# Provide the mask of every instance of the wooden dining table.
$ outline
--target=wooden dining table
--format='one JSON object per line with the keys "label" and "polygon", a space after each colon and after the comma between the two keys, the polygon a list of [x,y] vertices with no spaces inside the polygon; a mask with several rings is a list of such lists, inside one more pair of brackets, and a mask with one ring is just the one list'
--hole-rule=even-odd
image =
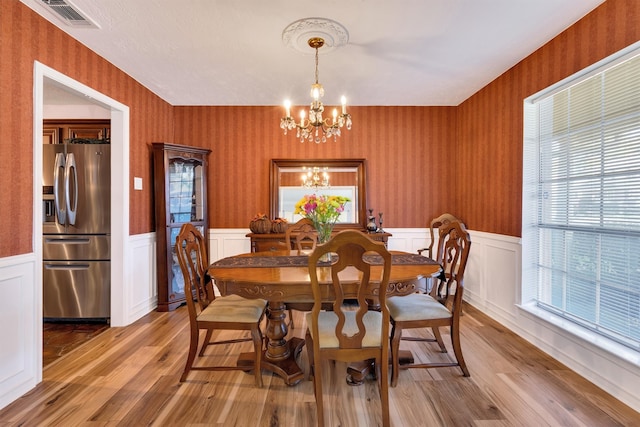
{"label": "wooden dining table", "polygon": [[[304,302],[313,302],[307,261],[308,254],[285,250],[242,254],[220,259],[209,266],[208,272],[222,296],[234,294],[247,298],[261,298],[268,301],[266,334],[267,344],[263,355],[261,368],[272,372],[282,377],[287,385],[295,385],[303,379],[304,374],[296,359],[304,343],[303,338],[293,337],[287,340],[288,328],[285,320],[287,303]],[[437,276],[441,271],[440,265],[431,259],[420,255],[396,251],[392,251],[392,266],[387,295],[406,295],[426,288],[426,278]],[[346,296],[355,298],[354,287],[348,286],[360,280],[360,271],[348,267],[340,275],[341,282],[346,286]],[[331,301],[331,274],[329,264],[318,267],[318,277],[324,293],[323,300]],[[237,364],[252,369],[254,357],[253,353],[244,353],[239,356]],[[367,369],[367,365],[352,368],[351,374],[358,376],[356,382],[361,381]],[[375,265],[375,259],[372,263],[371,278],[380,277],[381,265]],[[377,288],[378,284],[373,278],[370,284],[372,289]],[[371,303],[375,306],[376,301],[372,299]]]}

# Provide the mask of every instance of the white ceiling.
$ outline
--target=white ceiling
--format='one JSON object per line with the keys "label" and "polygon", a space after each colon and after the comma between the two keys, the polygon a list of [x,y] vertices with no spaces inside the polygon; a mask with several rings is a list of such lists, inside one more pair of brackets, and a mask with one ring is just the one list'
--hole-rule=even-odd
{"label": "white ceiling", "polygon": [[336,105],[344,93],[350,105],[456,106],[599,5],[605,0],[354,0],[297,1],[277,0],[67,0],[98,24],[100,30],[67,26],[41,4],[43,0],[20,0],[25,4],[128,74],[172,105],[280,105],[286,98],[298,105],[309,102],[309,88],[314,79],[314,52],[310,47],[308,56],[286,46],[282,43],[282,32],[287,25],[302,18],[321,17],[337,21],[349,31],[347,46],[319,55],[319,80],[325,87],[325,104]]}

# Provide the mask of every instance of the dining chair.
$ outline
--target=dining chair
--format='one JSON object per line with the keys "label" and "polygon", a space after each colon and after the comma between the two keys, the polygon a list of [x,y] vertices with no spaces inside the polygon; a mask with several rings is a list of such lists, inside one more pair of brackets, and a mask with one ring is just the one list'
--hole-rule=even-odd
{"label": "dining chair", "polygon": [[[207,347],[211,345],[226,345],[249,341],[253,342],[255,356],[254,365],[255,385],[262,388],[261,363],[263,338],[260,326],[268,301],[261,299],[246,299],[236,295],[222,297],[215,295],[212,282],[206,272],[208,260],[204,238],[192,223],[184,223],[176,239],[175,250],[184,279],[184,288],[190,325],[190,342],[187,361],[179,382],[184,382],[191,370],[223,371],[228,370],[247,370],[246,367],[227,365],[205,366],[193,366],[199,343],[200,331],[206,329],[206,334],[198,356],[203,357]],[[251,337],[223,340],[212,340],[213,332],[222,330],[249,331]]]}
{"label": "dining chair", "polygon": [[[449,213],[444,213],[430,221],[429,229],[430,237],[430,242],[428,248],[417,249],[418,254],[423,254],[426,250],[426,256],[432,259],[438,260],[437,247],[437,238],[439,234],[438,231],[441,226],[456,221],[463,222],[455,216]],[[411,341],[416,341],[437,342],[442,352],[447,352],[446,348],[438,327],[432,327],[433,338],[427,337],[423,338],[419,337],[402,337],[402,340]],[[436,279],[434,278],[426,278],[426,293],[430,293]],[[442,304],[447,297],[438,296],[436,297]]]}
{"label": "dining chair", "polygon": [[[310,375],[313,379],[317,411],[317,421],[319,426],[324,426],[324,413],[322,379],[322,369],[329,366],[324,362],[331,360],[346,362],[355,362],[373,359],[376,370],[382,407],[382,418],[384,427],[389,425],[388,371],[389,367],[389,326],[390,318],[386,303],[386,295],[391,269],[391,255],[382,243],[371,240],[362,232],[355,230],[346,230],[338,233],[326,243],[318,246],[309,256],[309,273],[314,302],[313,309],[306,314],[307,328],[305,340],[310,368]],[[358,269],[361,280],[355,283],[341,282],[339,273],[346,269]],[[377,298],[380,304],[379,311],[369,309],[368,299]],[[323,300],[328,296],[332,304],[332,311],[322,310]],[[324,254],[333,254],[331,263],[319,264]],[[323,293],[320,286],[320,282],[331,282],[330,291]],[[375,277],[371,278],[373,262],[382,265]],[[344,300],[354,301],[358,303],[344,304]],[[376,285],[369,283],[375,278]]]}
{"label": "dining chair", "polygon": [[[391,384],[394,388],[397,384],[400,368],[429,368],[459,366],[466,378],[470,374],[463,357],[460,341],[460,322],[462,299],[464,288],[464,273],[471,245],[470,235],[461,221],[454,221],[440,226],[437,247],[438,259],[443,269],[443,273],[433,286],[429,294],[416,293],[405,296],[393,297],[388,298],[387,303],[390,314],[392,327],[391,336],[391,349],[392,363]],[[435,334],[439,335],[438,328],[447,326],[450,328],[450,335],[456,361],[449,362],[417,363],[399,365],[399,346],[403,330],[419,328],[432,328]],[[443,352],[447,352],[443,342],[441,348]]]}
{"label": "dining chair", "polygon": [[426,251],[426,256],[430,258],[434,259],[438,256],[434,251],[435,247],[437,250],[436,239],[438,235],[438,230],[440,226],[445,225],[451,222],[458,221],[462,222],[459,218],[449,213],[443,213],[443,214],[431,220],[429,225],[430,241],[428,248],[422,248],[417,250],[418,254],[422,254]]}
{"label": "dining chair", "polygon": [[307,218],[304,218],[286,228],[285,233],[285,240],[287,247],[293,250],[297,250],[299,255],[306,250],[313,250],[317,245],[318,237],[318,233],[314,227],[312,222]]}
{"label": "dining chair", "polygon": [[[285,246],[293,250],[297,250],[298,255],[302,254],[304,250],[309,251],[316,249],[318,238],[318,233],[310,219],[303,218],[295,223],[288,226],[285,231]],[[306,312],[311,310],[313,302],[291,302],[287,304],[289,319],[288,325],[291,330],[295,329],[293,310]]]}

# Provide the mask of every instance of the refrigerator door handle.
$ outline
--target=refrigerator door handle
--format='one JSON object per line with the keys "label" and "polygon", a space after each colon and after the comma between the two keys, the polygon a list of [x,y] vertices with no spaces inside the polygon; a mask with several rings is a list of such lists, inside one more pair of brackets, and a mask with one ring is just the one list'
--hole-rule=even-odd
{"label": "refrigerator door handle", "polygon": [[[69,225],[75,225],[78,200],[78,187],[75,157],[73,153],[68,153],[65,169],[65,187],[66,207],[68,214]],[[70,196],[71,179],[73,179],[73,184],[74,196],[72,199]],[[73,207],[70,205],[73,201]]]}
{"label": "refrigerator door handle", "polygon": [[66,210],[64,206],[61,209],[60,190],[60,173],[62,172],[64,178],[65,170],[65,157],[63,153],[57,153],[55,158],[54,167],[53,189],[54,193],[54,200],[56,219],[60,225],[65,225],[66,221]]}
{"label": "refrigerator door handle", "polygon": [[45,263],[44,268],[48,270],[88,270],[90,266],[87,264],[49,264]]}
{"label": "refrigerator door handle", "polygon": [[50,244],[61,244],[65,245],[72,244],[83,244],[87,245],[91,242],[89,238],[77,237],[64,238],[50,237],[45,238],[45,243]]}

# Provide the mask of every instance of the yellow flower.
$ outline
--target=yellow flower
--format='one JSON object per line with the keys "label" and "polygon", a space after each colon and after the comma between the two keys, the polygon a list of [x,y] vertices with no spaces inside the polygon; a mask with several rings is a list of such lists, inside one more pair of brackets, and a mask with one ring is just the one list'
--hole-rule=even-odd
{"label": "yellow flower", "polygon": [[333,227],[344,210],[345,204],[351,200],[347,197],[341,196],[328,196],[322,195],[318,196],[314,194],[312,195],[306,195],[295,204],[294,214],[298,214],[311,220],[314,226],[319,233],[321,242],[327,241],[331,233]]}

